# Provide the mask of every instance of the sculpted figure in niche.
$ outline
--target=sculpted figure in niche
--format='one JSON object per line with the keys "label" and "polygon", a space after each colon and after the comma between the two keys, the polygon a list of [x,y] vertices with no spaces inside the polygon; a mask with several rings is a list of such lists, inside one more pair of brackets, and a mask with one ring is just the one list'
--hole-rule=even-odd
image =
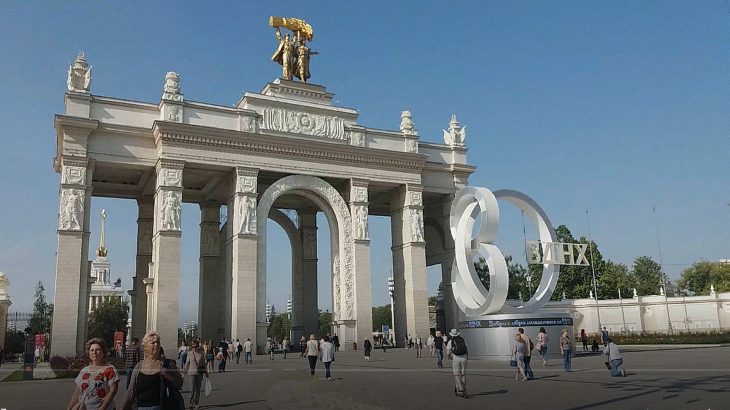
{"label": "sculpted figure in niche", "polygon": [[163,193],[164,196],[162,206],[160,211],[162,222],[162,229],[165,230],[180,231],[180,221],[181,203],[176,192],[168,191]]}
{"label": "sculpted figure in niche", "polygon": [[279,41],[279,45],[275,53],[272,57],[272,60],[282,65],[283,67],[283,73],[282,78],[291,81],[293,76],[295,46],[295,41],[290,39],[289,33],[284,36],[283,40],[278,26],[276,29],[276,36]]}
{"label": "sculpted figure in niche", "polygon": [[80,220],[80,216],[83,212],[83,200],[78,190],[71,189],[63,191],[62,197],[61,220],[61,229],[70,230],[81,230]]}
{"label": "sculpted figure in niche", "polygon": [[411,210],[411,236],[412,242],[424,242],[424,231],[422,211],[418,210]]}
{"label": "sculpted figure in niche", "polygon": [[211,224],[203,225],[203,255],[216,255],[217,244],[217,240],[218,232],[215,225]]}
{"label": "sculpted figure in niche", "polygon": [[248,234],[255,233],[255,229],[256,207],[255,199],[247,196],[241,197],[239,208],[239,219],[240,223],[239,232],[240,233]]}
{"label": "sculpted figure in niche", "polygon": [[357,206],[355,209],[356,233],[356,239],[368,239],[368,213],[367,209],[363,206]]}

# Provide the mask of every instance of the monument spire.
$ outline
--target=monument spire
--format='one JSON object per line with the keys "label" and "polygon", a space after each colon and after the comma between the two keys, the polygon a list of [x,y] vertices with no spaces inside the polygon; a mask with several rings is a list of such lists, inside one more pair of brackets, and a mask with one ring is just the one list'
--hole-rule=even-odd
{"label": "monument spire", "polygon": [[106,214],[105,210],[101,210],[101,231],[100,246],[97,250],[96,253],[97,257],[106,257],[108,252],[107,250],[104,246],[104,229]]}

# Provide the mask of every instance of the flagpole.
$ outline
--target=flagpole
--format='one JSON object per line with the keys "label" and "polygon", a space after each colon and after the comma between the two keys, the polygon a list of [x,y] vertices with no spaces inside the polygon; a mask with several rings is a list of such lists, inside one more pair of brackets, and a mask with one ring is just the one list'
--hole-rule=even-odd
{"label": "flagpole", "polygon": [[588,209],[586,209],[586,215],[588,228],[590,256],[591,258],[591,264],[593,280],[594,290],[596,303],[598,322],[598,330],[600,334],[602,327],[600,315],[600,309],[598,301],[597,284],[593,254],[592,247],[593,249],[593,243],[591,237],[589,214]]}
{"label": "flagpole", "polygon": [[658,250],[659,254],[661,275],[662,277],[662,282],[664,290],[665,301],[667,313],[668,329],[668,334],[673,332],[670,316],[670,312],[669,308],[666,281],[666,276],[663,270],[663,262],[658,229],[658,224],[656,215],[656,211],[653,205],[652,208],[654,218],[657,241]]}

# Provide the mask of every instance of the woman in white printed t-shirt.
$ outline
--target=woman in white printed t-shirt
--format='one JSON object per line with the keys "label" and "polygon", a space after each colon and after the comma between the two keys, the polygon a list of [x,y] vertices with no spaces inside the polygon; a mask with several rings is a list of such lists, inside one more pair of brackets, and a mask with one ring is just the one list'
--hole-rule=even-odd
{"label": "woman in white printed t-shirt", "polygon": [[543,361],[543,366],[547,366],[547,358],[546,353],[549,339],[547,335],[544,327],[540,327],[540,330],[537,336],[537,344],[536,348],[537,348],[539,354]]}

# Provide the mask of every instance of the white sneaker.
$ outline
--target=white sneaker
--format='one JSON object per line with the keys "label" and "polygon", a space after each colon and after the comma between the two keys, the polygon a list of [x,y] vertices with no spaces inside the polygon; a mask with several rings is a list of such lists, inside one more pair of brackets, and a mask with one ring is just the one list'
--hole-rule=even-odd
{"label": "white sneaker", "polygon": [[622,377],[625,377],[626,376],[626,372],[625,369],[622,369]]}
{"label": "white sneaker", "polygon": [[328,377],[327,380],[330,381],[333,379],[330,377]]}

